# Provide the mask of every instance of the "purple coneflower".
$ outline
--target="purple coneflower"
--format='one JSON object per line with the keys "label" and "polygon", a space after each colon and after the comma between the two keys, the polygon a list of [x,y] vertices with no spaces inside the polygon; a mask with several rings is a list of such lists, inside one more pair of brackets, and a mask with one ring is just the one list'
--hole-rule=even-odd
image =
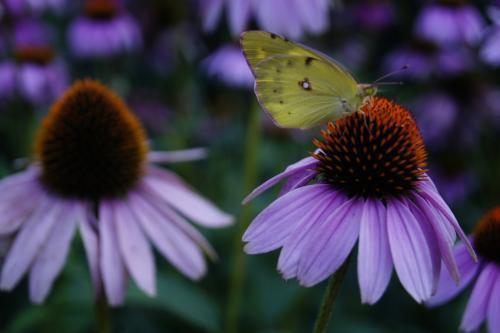
{"label": "purple coneflower", "polygon": [[395,13],[395,9],[393,4],[386,0],[365,0],[356,2],[349,8],[356,22],[369,29],[383,29],[391,25],[394,21]]}
{"label": "purple coneflower", "polygon": [[453,214],[426,173],[426,153],[423,141],[412,115],[404,108],[384,98],[376,97],[363,106],[361,111],[329,124],[327,130],[322,132],[323,139],[313,141],[318,149],[313,155],[294,164],[253,191],[245,201],[247,202],[283,179],[287,179],[280,197],[256,217],[243,236],[246,252],[250,254],[262,253],[282,248],[278,263],[278,269],[285,279],[297,278],[304,287],[313,286],[335,273],[346,260],[359,239],[358,274],[362,302],[372,304],[378,301],[387,287],[394,267],[403,286],[418,303],[430,298],[438,280],[442,261],[455,279],[459,277],[452,249],[456,233],[469,245],[468,241]]}
{"label": "purple coneflower", "polygon": [[255,19],[259,28],[263,30],[270,31],[281,34],[291,38],[298,38],[305,32],[316,33],[320,33],[328,27],[329,23],[329,9],[330,5],[328,0],[215,0],[200,0],[200,13],[202,17],[204,29],[208,31],[214,30],[225,6],[228,14],[228,22],[230,30],[233,36],[239,36],[243,31],[247,29],[251,20]]}
{"label": "purple coneflower", "polygon": [[486,33],[486,37],[480,50],[480,58],[486,63],[493,66],[500,66],[500,3],[499,6],[492,6],[488,9],[489,15],[494,24],[492,27],[490,27]]}
{"label": "purple coneflower", "polygon": [[59,13],[64,9],[66,0],[4,0],[4,2],[6,9],[9,14],[18,16],[22,15],[31,14],[38,14],[46,10],[50,10]]}
{"label": "purple coneflower", "polygon": [[434,74],[441,76],[445,76],[456,75],[462,73],[471,67],[472,59],[469,51],[463,47],[456,47],[440,46],[428,40],[415,39],[408,45],[390,52],[385,58],[383,67],[385,72],[390,72],[398,70],[407,65],[407,69],[397,74],[398,77],[418,79],[425,79]]}
{"label": "purple coneflower", "polygon": [[49,31],[45,26],[35,21],[22,21],[16,25],[14,33],[14,47],[12,60],[7,60],[0,64],[0,81],[5,82],[2,86],[3,91],[0,95],[5,99],[11,98],[16,94],[22,98],[36,105],[52,103],[64,90],[68,86],[69,76],[66,66],[62,60],[57,58],[54,49],[52,48],[48,39]]}
{"label": "purple coneflower", "polygon": [[473,45],[480,41],[485,27],[485,22],[478,10],[464,0],[439,0],[434,3],[424,7],[417,18],[415,25],[415,33],[421,38],[429,40],[441,45],[460,43],[464,43]]}
{"label": "purple coneflower", "polygon": [[252,73],[245,58],[241,52],[240,48],[232,45],[227,45],[220,48],[203,61],[202,65],[209,76],[219,79],[225,83],[232,86],[250,89],[253,87],[254,82],[254,78]]}
{"label": "purple coneflower", "polygon": [[152,165],[153,162],[174,162],[199,157],[200,151],[160,152],[149,152],[141,125],[118,96],[97,81],[87,80],[75,83],[52,108],[39,130],[35,147],[35,161],[27,170],[11,176],[0,182],[0,208],[3,213],[0,222],[0,236],[12,235],[13,241],[4,263],[0,278],[0,287],[4,290],[12,290],[29,270],[30,299],[37,304],[44,301],[63,266],[77,227],[82,237],[94,286],[98,295],[104,294],[111,306],[123,303],[128,276],[132,277],[140,289],[149,295],[155,295],[155,266],[151,244],[183,274],[194,280],[201,278],[207,268],[202,251],[214,256],[212,248],[199,232],[185,220],[189,219],[205,227],[221,227],[232,223],[232,217],[221,211],[195,192],[175,174]]}
{"label": "purple coneflower", "polygon": [[81,58],[107,58],[135,51],[142,46],[142,38],[140,29],[136,21],[127,13],[123,9],[118,0],[86,0],[83,15],[75,19],[69,29],[68,36],[68,42],[75,56]]}
{"label": "purple coneflower", "polygon": [[474,246],[479,258],[479,262],[473,262],[467,254],[463,242],[456,245],[454,253],[462,278],[458,287],[452,280],[448,273],[444,271],[441,275],[437,292],[428,303],[433,306],[443,304],[458,295],[470,284],[475,284],[462,320],[461,329],[466,332],[477,331],[483,322],[487,321],[489,333],[500,333],[500,205],[485,214],[477,225],[472,236]]}

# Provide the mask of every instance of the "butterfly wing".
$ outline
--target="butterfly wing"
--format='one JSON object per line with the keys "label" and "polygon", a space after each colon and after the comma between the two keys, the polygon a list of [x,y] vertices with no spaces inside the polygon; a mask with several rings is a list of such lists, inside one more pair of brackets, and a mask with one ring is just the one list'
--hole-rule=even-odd
{"label": "butterfly wing", "polygon": [[357,110],[364,99],[360,97],[358,85],[351,76],[346,76],[343,70],[318,57],[299,55],[276,55],[259,62],[254,71],[256,79],[255,91],[260,103],[279,127],[307,129],[342,117]]}

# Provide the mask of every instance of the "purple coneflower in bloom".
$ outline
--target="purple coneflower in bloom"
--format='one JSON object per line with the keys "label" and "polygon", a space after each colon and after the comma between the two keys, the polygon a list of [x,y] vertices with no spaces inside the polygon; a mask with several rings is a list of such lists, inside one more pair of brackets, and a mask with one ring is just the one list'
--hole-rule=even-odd
{"label": "purple coneflower in bloom", "polygon": [[66,0],[4,0],[5,7],[9,14],[19,16],[19,15],[34,14],[38,14],[46,10],[50,10],[54,12],[60,12],[64,9]]}
{"label": "purple coneflower in bloom", "polygon": [[83,15],[75,19],[69,29],[68,36],[68,42],[75,56],[81,58],[107,58],[135,51],[142,46],[142,38],[140,29],[137,23],[132,16],[125,12],[118,0],[86,0]]}
{"label": "purple coneflower in bloom", "polygon": [[415,25],[415,34],[421,38],[432,41],[440,45],[463,43],[473,45],[480,41],[485,27],[485,22],[478,10],[464,0],[439,0],[424,7],[417,18]]}
{"label": "purple coneflower in bloom", "polygon": [[194,280],[200,279],[207,269],[202,251],[214,256],[213,250],[201,234],[185,220],[189,219],[206,227],[221,227],[232,223],[232,217],[218,209],[197,193],[173,173],[154,166],[153,162],[173,162],[200,157],[200,151],[160,152],[149,152],[142,127],[120,98],[100,83],[90,80],[76,82],[52,108],[39,130],[35,146],[35,161],[27,170],[8,177],[0,182],[0,208],[3,213],[0,219],[0,236],[12,235],[13,241],[1,270],[0,289],[12,290],[28,271],[30,299],[37,304],[43,302],[65,262],[73,236],[78,228],[82,237],[94,286],[98,295],[104,294],[111,306],[123,303],[128,276],[132,277],[140,289],[149,295],[155,295],[155,266],[151,244],[183,274]]}
{"label": "purple coneflower in bloom", "polygon": [[393,23],[395,15],[395,10],[394,6],[390,1],[382,0],[366,0],[355,2],[350,8],[350,12],[356,21],[356,22],[369,29],[382,29],[388,27]]}
{"label": "purple coneflower in bloom", "polygon": [[7,60],[0,64],[0,82],[4,83],[0,95],[5,99],[11,98],[16,94],[36,105],[52,103],[61,94],[68,85],[69,78],[66,66],[62,60],[57,58],[54,49],[51,47],[47,37],[49,33],[45,26],[35,21],[25,20],[16,25],[14,32],[14,41],[13,60]]}
{"label": "purple coneflower in bloom", "polygon": [[246,60],[238,46],[226,45],[217,50],[207,58],[204,61],[202,65],[209,76],[219,79],[225,83],[232,86],[250,89],[253,87],[254,82],[254,78]]}
{"label": "purple coneflower in bloom", "polygon": [[321,33],[329,26],[329,11],[330,5],[328,0],[200,0],[200,14],[203,20],[203,26],[206,31],[214,30],[225,7],[228,14],[228,20],[230,31],[233,36],[239,36],[243,31],[247,29],[251,20],[255,19],[259,28],[263,30],[270,31],[281,34],[291,38],[299,38],[304,32],[317,33]]}
{"label": "purple coneflower in bloom", "polygon": [[479,257],[479,262],[473,262],[467,254],[463,242],[456,245],[454,253],[462,278],[458,287],[452,280],[447,272],[442,273],[437,291],[428,303],[433,306],[442,304],[450,300],[459,294],[470,284],[475,284],[462,320],[461,329],[466,332],[477,331],[483,322],[487,320],[488,332],[493,333],[500,333],[500,205],[485,214],[476,226],[472,239],[473,245]]}
{"label": "purple coneflower in bloom", "polygon": [[398,77],[418,79],[425,79],[435,73],[441,76],[447,76],[459,74],[471,67],[472,60],[469,51],[462,47],[456,47],[440,46],[428,40],[415,39],[408,45],[391,52],[385,57],[383,66],[384,72],[389,72],[396,71],[407,65],[407,69],[397,74]]}
{"label": "purple coneflower in bloom", "polygon": [[313,286],[335,273],[346,260],[359,239],[358,274],[362,302],[372,304],[378,301],[387,287],[394,267],[403,286],[418,303],[429,299],[434,292],[439,276],[442,262],[457,282],[459,275],[452,251],[457,232],[468,245],[473,256],[473,250],[450,209],[440,196],[432,181],[425,172],[426,154],[424,144],[413,117],[405,108],[384,98],[375,97],[356,113],[329,124],[328,129],[322,132],[323,139],[313,141],[318,148],[314,155],[289,166],[284,172],[267,181],[252,192],[244,202],[248,201],[282,180],[287,179],[279,198],[257,216],[244,234],[245,251],[250,254],[264,253],[281,248],[278,269],[285,279],[297,278],[304,287]]}
{"label": "purple coneflower in bloom", "polygon": [[489,28],[486,34],[486,37],[480,50],[480,58],[486,63],[493,66],[500,66],[500,3],[499,6],[492,6],[488,9],[489,15],[494,24],[493,26]]}

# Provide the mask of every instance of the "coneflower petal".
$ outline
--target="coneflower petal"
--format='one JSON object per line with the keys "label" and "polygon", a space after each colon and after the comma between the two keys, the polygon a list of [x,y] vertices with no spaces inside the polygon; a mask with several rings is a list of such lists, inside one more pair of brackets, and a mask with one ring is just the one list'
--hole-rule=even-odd
{"label": "coneflower petal", "polygon": [[158,205],[147,202],[142,196],[135,193],[130,194],[130,204],[146,234],[163,256],[185,275],[194,280],[201,278],[206,270],[206,264],[204,260],[202,252],[191,239],[186,236],[182,231],[176,228],[174,224],[169,221],[173,218],[165,214],[165,211],[161,212],[156,208]]}
{"label": "coneflower petal", "polygon": [[318,162],[319,161],[312,157],[307,157],[295,163],[290,165],[281,173],[273,177],[262,184],[256,188],[244,199],[242,203],[245,204],[249,202],[259,195],[264,192],[278,183],[282,180],[295,174],[310,169],[314,169]]}
{"label": "coneflower petal", "polygon": [[358,238],[361,213],[360,207],[362,199],[353,198],[341,205],[317,227],[311,235],[307,244],[304,249],[303,254],[299,261],[298,273],[297,275],[301,284],[307,287],[311,286],[325,279],[337,270],[344,262],[350,253]]}
{"label": "coneflower petal", "polygon": [[58,275],[63,267],[69,252],[71,241],[76,230],[77,219],[80,214],[79,209],[79,205],[73,202],[62,204],[61,217],[63,223],[55,223],[44,245],[39,252],[36,257],[30,272],[29,283],[31,301],[38,304],[42,303],[45,299],[55,279]]}
{"label": "coneflower petal", "polygon": [[376,303],[380,298],[388,286],[392,274],[393,264],[391,256],[387,232],[387,224],[386,209],[380,201],[369,199],[364,204],[361,220],[358,250],[358,277],[362,301],[363,303],[372,304]]}
{"label": "coneflower petal", "polygon": [[0,235],[10,235],[17,231],[20,227],[32,213],[35,208],[40,204],[43,194],[39,187],[33,183],[24,183],[10,193],[10,197],[4,200],[0,206]]}
{"label": "coneflower petal", "polygon": [[113,306],[122,304],[124,300],[127,283],[127,276],[122,257],[120,253],[118,241],[116,233],[116,224],[122,222],[116,220],[112,201],[103,200],[100,204],[99,230],[100,242],[99,246],[100,252],[100,269],[102,273],[104,288],[109,304]]}
{"label": "coneflower petal", "polygon": [[436,294],[432,296],[430,300],[426,302],[427,305],[434,306],[440,305],[448,301],[456,296],[471,283],[472,280],[476,277],[481,264],[473,261],[465,245],[462,242],[455,247],[453,255],[456,259],[458,270],[460,274],[460,280],[458,284],[451,275],[449,271],[442,271]]}
{"label": "coneflower petal", "polygon": [[433,259],[428,243],[421,226],[409,209],[409,208],[399,201],[389,200],[387,203],[387,217],[388,237],[395,268],[400,281],[411,296],[419,303],[429,298],[432,294],[434,287],[434,280]]}
{"label": "coneflower petal", "polygon": [[500,269],[496,266],[496,274],[495,283],[493,288],[491,292],[491,296],[488,308],[488,331],[492,333],[500,332]]}
{"label": "coneflower petal", "polygon": [[[315,184],[302,187],[290,192],[279,198],[260,213],[249,226],[243,236],[243,241],[248,242],[252,241],[263,234],[272,234],[275,232],[281,232],[287,235],[293,231],[299,220],[302,215],[314,206],[314,201],[332,190],[328,185],[322,184]],[[279,230],[282,228],[287,230]]]}
{"label": "coneflower petal", "polygon": [[156,292],[155,279],[156,269],[151,248],[141,228],[136,220],[135,213],[128,206],[128,202],[116,202],[114,205],[114,211],[116,223],[118,243],[125,266],[130,275],[134,278],[139,288],[149,295],[154,296]]}
{"label": "coneflower petal", "polygon": [[298,223],[300,227],[295,228],[292,234],[286,239],[279,257],[278,264],[278,269],[286,280],[297,276],[299,259],[301,256],[304,248],[307,244],[311,235],[315,225],[317,225],[323,221],[329,216],[342,204],[349,199],[339,192],[333,191],[330,196],[326,196],[322,200],[320,197],[318,205],[303,215]]}
{"label": "coneflower petal", "polygon": [[488,307],[490,300],[490,298],[497,274],[495,264],[489,264],[485,266],[478,279],[473,290],[465,311],[460,328],[467,332],[475,331],[487,317]]}
{"label": "coneflower petal", "polygon": [[99,264],[99,242],[97,234],[98,223],[90,210],[87,208],[80,218],[79,230],[82,238],[93,285],[95,294],[98,295],[102,293],[102,283]]}
{"label": "coneflower petal", "polygon": [[0,289],[8,290],[12,289],[19,281],[25,272],[26,272],[46,240],[54,225],[60,216],[60,206],[55,203],[52,199],[46,197],[31,216],[24,224],[21,230],[17,236],[8,254],[2,270],[0,285]]}

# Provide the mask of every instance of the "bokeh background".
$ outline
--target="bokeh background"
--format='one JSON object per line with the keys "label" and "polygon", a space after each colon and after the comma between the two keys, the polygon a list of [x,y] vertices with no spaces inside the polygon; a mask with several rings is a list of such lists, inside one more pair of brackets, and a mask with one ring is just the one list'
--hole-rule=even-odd
{"label": "bokeh background", "polygon": [[[387,80],[404,84],[382,87],[379,92],[410,108],[418,121],[428,148],[430,173],[466,231],[470,232],[482,213],[500,202],[500,2],[483,0],[401,1],[377,0],[338,1],[322,0],[123,0],[0,0],[0,176],[5,176],[24,166],[31,157],[33,136],[40,121],[63,90],[75,80],[88,77],[100,79],[119,93],[144,123],[154,148],[171,150],[200,146],[210,148],[207,160],[173,165],[172,169],[214,202],[237,217],[236,225],[228,229],[212,231],[202,230],[215,246],[220,260],[211,263],[208,275],[198,283],[187,280],[157,255],[158,277],[158,295],[154,300],[142,295],[131,283],[125,306],[113,310],[113,324],[115,332],[310,332],[326,283],[306,289],[294,281],[283,281],[275,269],[277,253],[249,257],[242,253],[241,233],[252,218],[276,197],[278,188],[269,191],[247,206],[241,206],[241,199],[255,186],[313,150],[311,139],[318,135],[318,129],[307,131],[277,129],[260,109],[253,93],[253,78],[239,50],[239,33],[249,29],[268,30],[302,42],[330,55],[348,67],[359,81],[368,83],[405,65],[410,66]],[[90,332],[95,330],[93,291],[81,243],[78,239],[73,244],[70,258],[46,303],[41,306],[29,304],[25,282],[12,293],[0,293],[0,332]],[[335,308],[329,332],[456,332],[467,297],[460,297],[443,308],[429,309],[414,302],[403,290],[395,277],[381,301],[374,306],[361,306],[355,268],[352,264]]]}

